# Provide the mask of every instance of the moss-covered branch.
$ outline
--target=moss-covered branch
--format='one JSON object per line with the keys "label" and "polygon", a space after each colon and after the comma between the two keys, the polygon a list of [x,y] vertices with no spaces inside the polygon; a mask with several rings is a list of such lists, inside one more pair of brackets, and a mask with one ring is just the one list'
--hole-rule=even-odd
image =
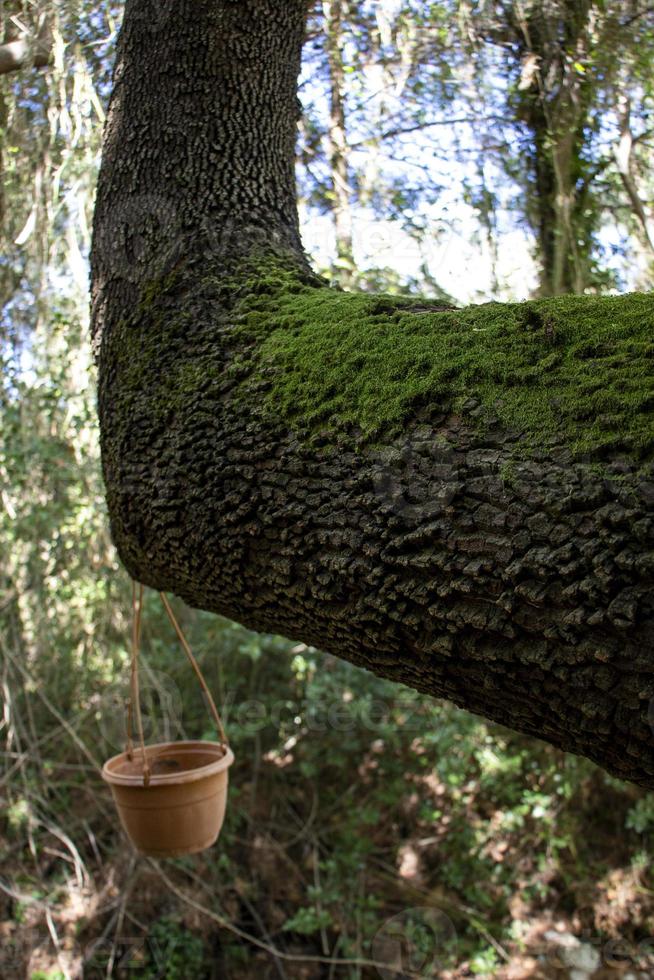
{"label": "moss-covered branch", "polygon": [[297,80],[306,0],[180,0],[169,8],[168,28],[153,40],[143,0],[127,4],[97,200],[93,260],[94,335],[98,356],[102,455],[113,538],[133,577],[253,627],[304,640],[380,674],[592,758],[616,774],[654,788],[650,703],[654,696],[654,468],[652,460],[652,297],[584,298],[445,311],[424,300],[349,295],[332,290],[310,273],[299,244],[293,175]]}

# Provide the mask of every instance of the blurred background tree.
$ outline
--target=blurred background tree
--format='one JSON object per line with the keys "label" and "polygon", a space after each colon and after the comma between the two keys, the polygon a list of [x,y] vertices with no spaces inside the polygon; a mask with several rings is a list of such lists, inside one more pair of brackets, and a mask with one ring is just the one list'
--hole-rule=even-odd
{"label": "blurred background tree", "polygon": [[[626,964],[634,975],[652,976],[654,798],[606,776],[592,765],[370,676],[313,649],[176,606],[223,709],[236,754],[228,822],[219,846],[204,855],[162,864],[136,859],[120,834],[96,766],[122,747],[130,588],[108,537],[100,470],[88,328],[87,272],[90,218],[120,5],[102,0],[12,0],[0,12],[0,658],[2,765],[0,780],[0,976],[64,976],[373,978],[374,936],[399,913],[420,975],[437,956],[444,976],[563,976],[568,966]],[[311,13],[302,89],[298,173],[305,240],[319,267],[345,287],[423,292],[464,302],[543,294],[652,288],[652,57],[654,14],[644,1],[523,2],[323,0]],[[143,698],[149,738],[212,735],[201,699],[154,595],[147,595]],[[452,928],[435,946],[417,912],[420,908],[440,909]]]}

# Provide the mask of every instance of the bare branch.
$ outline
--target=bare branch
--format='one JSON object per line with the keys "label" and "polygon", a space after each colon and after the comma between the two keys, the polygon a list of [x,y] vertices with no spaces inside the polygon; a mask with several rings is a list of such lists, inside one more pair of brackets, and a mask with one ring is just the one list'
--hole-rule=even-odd
{"label": "bare branch", "polygon": [[52,53],[52,39],[48,25],[44,21],[33,39],[25,34],[0,45],[0,76],[26,67],[43,68],[49,64]]}
{"label": "bare branch", "polygon": [[631,26],[635,22],[642,17],[650,14],[654,13],[654,7],[650,6],[638,12],[631,17],[626,20],[619,25],[621,29],[625,29]]}

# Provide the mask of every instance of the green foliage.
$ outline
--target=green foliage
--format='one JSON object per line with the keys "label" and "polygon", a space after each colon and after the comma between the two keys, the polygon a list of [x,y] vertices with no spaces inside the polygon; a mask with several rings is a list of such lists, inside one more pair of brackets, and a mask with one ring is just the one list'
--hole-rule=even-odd
{"label": "green foliage", "polygon": [[474,975],[481,975],[492,976],[498,964],[498,955],[496,951],[493,947],[488,947],[471,957],[470,968]]}
{"label": "green foliage", "polygon": [[190,976],[201,980],[207,973],[206,952],[201,938],[189,931],[182,923],[171,917],[166,917],[157,921],[148,932],[149,961],[133,975],[146,980],[187,980]]}
{"label": "green foliage", "polygon": [[[459,222],[470,221],[475,231],[456,247],[464,254],[471,238],[476,242],[467,277],[461,276],[453,289],[460,294],[513,298],[532,288],[529,272],[518,276],[510,285],[502,280],[512,266],[506,259],[520,228],[539,273],[538,295],[651,287],[651,146],[647,137],[652,106],[653,16],[647,5],[613,0],[579,2],[515,0],[500,4],[443,0],[427,4],[412,0],[399,0],[390,8],[362,0],[355,4],[338,3],[340,16],[324,21],[316,12],[309,27],[313,43],[307,45],[299,171],[303,200],[311,215],[336,217],[344,207],[333,189],[336,181],[328,136],[332,119],[328,94],[337,83],[343,115],[340,163],[348,173],[348,216],[353,225],[358,270],[331,269],[335,279],[344,285],[393,291],[396,269],[386,277],[366,245],[376,234],[393,243],[394,258],[411,241],[424,259],[417,291],[426,293],[446,271],[432,250],[435,241],[453,241]],[[339,43],[346,63],[344,79],[336,78],[325,53],[329,44]],[[617,159],[632,138],[626,169],[631,178],[630,190]]]}
{"label": "green foliage", "polygon": [[292,916],[287,920],[283,927],[285,931],[294,932],[304,936],[313,934],[320,931],[320,929],[328,927],[332,924],[331,916],[325,911],[319,910],[312,906],[301,908]]}
{"label": "green foliage", "polygon": [[637,801],[627,814],[625,827],[638,833],[654,833],[654,794],[649,794]]}

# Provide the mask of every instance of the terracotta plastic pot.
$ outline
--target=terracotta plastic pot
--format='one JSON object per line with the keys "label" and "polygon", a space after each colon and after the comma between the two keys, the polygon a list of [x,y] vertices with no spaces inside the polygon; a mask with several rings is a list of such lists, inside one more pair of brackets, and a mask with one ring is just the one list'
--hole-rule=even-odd
{"label": "terracotta plastic pot", "polygon": [[125,752],[113,757],[103,765],[102,778],[109,783],[124,830],[140,853],[155,857],[172,857],[196,853],[209,847],[216,841],[224,821],[228,783],[228,768],[235,759],[230,748],[222,743],[205,741],[185,741],[147,746],[145,750],[151,774],[149,785],[144,785],[143,755],[140,748],[135,748],[131,762]]}

